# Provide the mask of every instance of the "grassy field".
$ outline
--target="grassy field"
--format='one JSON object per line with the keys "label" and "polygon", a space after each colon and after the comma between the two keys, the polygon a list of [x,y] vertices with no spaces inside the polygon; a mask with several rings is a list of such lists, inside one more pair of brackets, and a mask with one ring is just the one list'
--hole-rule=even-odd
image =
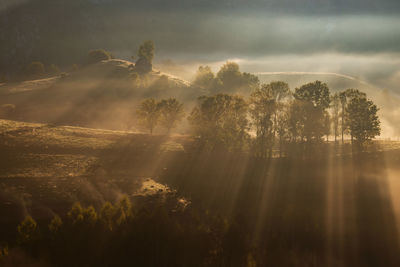
{"label": "grassy field", "polygon": [[44,219],[51,217],[55,213],[62,213],[69,209],[73,202],[78,201],[99,206],[106,201],[113,201],[124,194],[134,197],[171,192],[167,186],[157,183],[157,173],[164,168],[166,163],[161,155],[182,152],[186,137],[179,137],[167,138],[163,136],[152,136],[130,132],[63,126],[57,126],[35,123],[29,123],[6,120],[0,120],[0,213],[8,216],[1,216],[0,224],[14,224],[28,214]]}

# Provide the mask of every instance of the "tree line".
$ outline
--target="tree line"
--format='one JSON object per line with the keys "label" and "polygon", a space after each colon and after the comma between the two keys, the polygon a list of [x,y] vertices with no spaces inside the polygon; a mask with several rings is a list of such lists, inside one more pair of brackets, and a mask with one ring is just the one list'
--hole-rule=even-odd
{"label": "tree line", "polygon": [[92,206],[84,207],[78,202],[74,203],[66,215],[62,217],[56,215],[49,221],[38,222],[29,215],[17,226],[18,236],[16,242],[9,247],[0,245],[0,265],[12,266],[16,257],[22,265],[34,266],[35,259],[46,266],[125,266],[129,265],[142,266],[232,266],[231,262],[237,261],[236,266],[244,266],[249,249],[246,244],[237,248],[238,242],[242,242],[244,238],[242,232],[234,222],[229,224],[223,219],[193,208],[180,205],[175,195],[168,196],[153,199],[144,203],[132,205],[131,200],[126,196],[121,197],[116,203],[105,202],[101,208],[97,210]]}
{"label": "tree line", "polygon": [[[213,95],[205,95],[198,97],[197,102],[187,117],[190,127],[190,133],[197,137],[200,145],[213,149],[218,148],[235,151],[251,150],[257,157],[271,157],[274,149],[278,149],[281,156],[289,144],[300,144],[310,147],[328,140],[331,135],[337,143],[340,136],[343,144],[345,135],[349,136],[353,145],[361,148],[369,141],[380,134],[380,123],[377,106],[369,99],[365,93],[355,89],[348,89],[344,91],[332,94],[326,84],[319,81],[312,82],[301,86],[292,91],[287,83],[278,81],[256,87],[247,99],[241,95],[235,94],[218,93]],[[183,104],[174,98],[157,102],[153,99],[145,99],[140,105],[137,112],[140,121],[151,134],[159,122],[168,132],[184,119]]]}

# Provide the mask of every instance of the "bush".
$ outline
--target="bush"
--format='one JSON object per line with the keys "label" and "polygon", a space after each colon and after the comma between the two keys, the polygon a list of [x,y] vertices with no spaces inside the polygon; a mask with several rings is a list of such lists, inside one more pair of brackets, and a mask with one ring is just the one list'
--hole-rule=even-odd
{"label": "bush", "polygon": [[9,117],[14,115],[16,107],[14,104],[2,104],[4,105],[0,105],[0,116],[2,117],[9,118]]}
{"label": "bush", "polygon": [[45,68],[43,63],[38,61],[34,62],[33,62],[27,66],[26,71],[26,75],[28,79],[36,79],[41,78],[44,76],[45,72]]}
{"label": "bush", "polygon": [[47,73],[54,76],[60,74],[60,69],[55,64],[51,64],[47,69]]}
{"label": "bush", "polygon": [[102,49],[95,49],[97,50],[93,50],[89,51],[88,58],[88,63],[90,64],[94,64],[104,60],[108,60],[112,58],[110,53]]}

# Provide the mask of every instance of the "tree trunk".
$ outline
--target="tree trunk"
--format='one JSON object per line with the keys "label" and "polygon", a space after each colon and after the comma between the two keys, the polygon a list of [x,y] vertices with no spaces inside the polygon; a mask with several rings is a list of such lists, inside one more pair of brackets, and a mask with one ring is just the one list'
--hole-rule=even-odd
{"label": "tree trunk", "polygon": [[344,105],[342,105],[342,120],[341,124],[342,124],[341,130],[342,138],[342,145],[344,142]]}

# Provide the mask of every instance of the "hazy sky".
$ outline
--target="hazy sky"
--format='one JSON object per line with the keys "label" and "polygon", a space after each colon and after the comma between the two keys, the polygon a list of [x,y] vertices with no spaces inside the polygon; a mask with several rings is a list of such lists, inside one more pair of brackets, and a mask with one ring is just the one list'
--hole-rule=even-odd
{"label": "hazy sky", "polygon": [[[106,22],[105,28],[125,36],[134,35],[138,40],[147,39],[155,40],[159,60],[168,59],[179,62],[206,63],[235,59],[240,61],[243,69],[247,71],[317,71],[338,72],[354,76],[390,90],[399,93],[400,73],[400,0],[259,0],[253,1],[245,0],[215,1],[207,0],[191,1],[183,0],[163,1],[159,0],[147,1],[99,0],[91,0],[99,5],[126,6],[125,10],[116,11],[120,23]],[[122,55],[124,42],[119,39]]]}
{"label": "hazy sky", "polygon": [[[330,4],[333,8],[322,5],[313,7],[311,3],[316,1],[305,1],[310,8],[282,8],[286,5],[280,4],[275,8],[266,8],[267,4],[260,4],[261,9],[252,9],[256,4],[245,6],[241,0],[246,9],[232,8],[212,8],[211,3],[208,9],[195,10],[188,8],[183,12],[179,10],[164,11],[160,10],[147,11],[136,15],[140,18],[137,24],[127,28],[126,32],[131,31],[133,27],[142,39],[154,39],[158,48],[158,59],[169,59],[181,62],[194,62],[203,63],[235,59],[240,61],[243,69],[247,71],[317,71],[338,72],[354,76],[395,92],[400,93],[398,86],[400,82],[400,30],[399,1],[374,1],[370,6],[359,1],[346,1],[352,3],[346,8],[345,1],[337,1],[335,6],[333,1],[322,1]],[[379,3],[381,4],[375,13],[373,8]],[[120,14],[122,18],[131,14]]]}

